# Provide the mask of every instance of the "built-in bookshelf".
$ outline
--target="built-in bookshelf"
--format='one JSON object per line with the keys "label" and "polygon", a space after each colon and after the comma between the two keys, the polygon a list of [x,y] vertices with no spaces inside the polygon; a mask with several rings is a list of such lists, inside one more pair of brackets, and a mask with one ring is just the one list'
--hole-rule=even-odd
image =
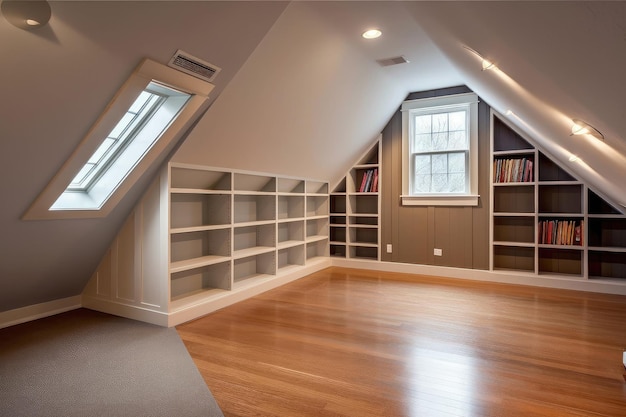
{"label": "built-in bookshelf", "polygon": [[591,190],[588,190],[587,196],[588,216],[587,238],[589,274],[589,278],[626,278],[626,217]]}
{"label": "built-in bookshelf", "polygon": [[371,260],[380,260],[380,185],[381,159],[380,140],[378,140],[357,162],[333,189],[330,195],[330,255],[334,257]]}
{"label": "built-in bookshelf", "polygon": [[329,187],[327,182],[316,180],[169,162],[149,187],[121,229],[83,292],[83,302],[86,307],[160,325],[171,326],[190,320],[330,266],[332,262],[329,256]]}
{"label": "built-in bookshelf", "polygon": [[329,219],[328,184],[324,182],[245,172],[233,172],[217,169],[171,164],[170,172],[170,304],[173,309],[183,308],[190,302],[197,304],[200,294],[207,299],[224,292],[233,291],[272,279],[283,272],[291,270],[328,255]]}
{"label": "built-in bookshelf", "polygon": [[491,270],[519,272],[539,275],[564,276],[585,279],[624,279],[626,284],[626,217],[554,161],[496,115],[492,115],[493,127],[492,131],[491,220]]}

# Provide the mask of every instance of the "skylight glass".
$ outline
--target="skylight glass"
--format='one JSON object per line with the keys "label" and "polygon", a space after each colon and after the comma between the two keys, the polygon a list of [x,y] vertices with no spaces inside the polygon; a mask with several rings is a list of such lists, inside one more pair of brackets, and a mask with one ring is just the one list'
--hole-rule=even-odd
{"label": "skylight glass", "polygon": [[154,82],[150,82],[92,154],[61,195],[50,208],[50,210],[98,210],[143,157],[158,140],[184,107],[191,95]]}
{"label": "skylight glass", "polygon": [[100,146],[94,153],[68,187],[67,190],[78,191],[87,191],[93,182],[106,167],[109,162],[113,160],[126,143],[132,140],[141,127],[163,102],[166,98],[148,90],[144,90]]}

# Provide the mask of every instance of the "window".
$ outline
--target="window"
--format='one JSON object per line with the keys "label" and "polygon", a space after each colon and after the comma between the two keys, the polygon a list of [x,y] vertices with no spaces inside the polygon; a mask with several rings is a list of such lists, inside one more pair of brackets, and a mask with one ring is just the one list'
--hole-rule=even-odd
{"label": "window", "polygon": [[52,210],[98,210],[132,170],[142,159],[184,107],[191,95],[159,84],[151,81],[126,111],[119,121],[83,166],[64,191],[49,209]]}
{"label": "window", "polygon": [[474,93],[449,96],[405,101],[402,106],[403,122],[403,190],[402,201],[403,205],[478,205],[477,184],[477,110],[478,99]]}
{"label": "window", "polygon": [[[166,99],[167,95],[159,95],[155,90],[156,84],[151,82],[147,89],[142,92],[137,99],[130,107],[122,118],[113,129],[68,186],[66,191],[88,191],[110,164],[131,143],[137,138],[156,111]],[[155,141],[158,135],[151,135],[151,140],[145,140],[141,150],[145,152]],[[165,117],[163,122],[170,122],[173,117]],[[185,94],[186,98],[190,96]]]}
{"label": "window", "polygon": [[168,152],[200,113],[212,88],[211,84],[152,61],[145,60],[122,87],[71,157],[26,213],[23,219],[98,217],[106,215],[129,189],[151,165],[159,162]]}

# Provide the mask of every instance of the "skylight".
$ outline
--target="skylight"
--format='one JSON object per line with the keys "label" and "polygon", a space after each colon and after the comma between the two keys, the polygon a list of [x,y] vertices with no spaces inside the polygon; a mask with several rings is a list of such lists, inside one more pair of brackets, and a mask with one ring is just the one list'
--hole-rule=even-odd
{"label": "skylight", "polygon": [[145,59],[118,91],[70,157],[25,213],[23,219],[93,218],[106,216],[132,188],[134,184],[152,168],[160,165],[178,141],[192,125],[208,104],[208,95],[214,86],[210,83],[153,61]]}
{"label": "skylight", "polygon": [[161,105],[165,98],[151,92],[148,89],[143,91],[109,135],[104,140],[100,146],[69,185],[66,191],[87,191],[100,174],[122,149],[123,146],[134,139],[156,109]]}
{"label": "skylight", "polygon": [[73,179],[64,191],[49,209],[52,210],[98,210],[107,199],[159,138],[164,131],[178,115],[187,102],[191,95],[159,84],[153,81],[143,90]]}

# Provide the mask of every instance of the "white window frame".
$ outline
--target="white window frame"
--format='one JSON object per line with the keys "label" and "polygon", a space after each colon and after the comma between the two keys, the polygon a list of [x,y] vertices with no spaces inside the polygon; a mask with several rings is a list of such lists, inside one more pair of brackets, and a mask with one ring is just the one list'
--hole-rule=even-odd
{"label": "white window frame", "polygon": [[[402,169],[403,173],[402,182],[402,192],[401,199],[402,205],[413,206],[477,206],[479,198],[478,190],[478,97],[474,92],[447,96],[410,100],[404,101],[401,108],[402,114]],[[466,173],[469,177],[468,186],[465,193],[447,193],[413,194],[412,180],[414,176],[412,170],[410,140],[413,136],[414,115],[419,114],[439,113],[443,111],[453,111],[457,109],[467,109],[469,117],[469,160],[466,166]]]}
{"label": "white window frame", "polygon": [[[178,140],[202,112],[208,102],[208,95],[213,88],[212,84],[153,61],[145,59],[120,89],[73,153],[23,216],[23,220],[77,218],[97,218],[107,216],[122,198],[147,170],[162,156],[171,151]],[[89,190],[66,193],[67,187],[113,129],[138,97],[153,81],[191,95],[177,116],[162,132],[158,139],[107,197],[102,204],[89,193],[98,193],[97,187],[93,187]],[[71,201],[67,201],[66,207],[51,208],[63,194],[68,194]]]}

